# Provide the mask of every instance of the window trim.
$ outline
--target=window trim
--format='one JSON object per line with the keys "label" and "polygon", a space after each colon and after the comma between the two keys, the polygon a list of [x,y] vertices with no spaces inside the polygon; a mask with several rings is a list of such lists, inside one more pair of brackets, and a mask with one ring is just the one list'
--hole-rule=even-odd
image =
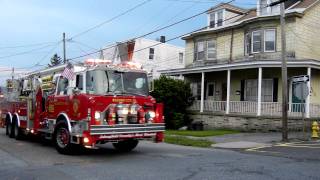
{"label": "window trim", "polygon": [[[277,32],[275,28],[267,28],[269,29],[264,29],[264,37],[263,42],[264,48],[263,47],[264,51],[264,52],[268,53],[269,52],[276,52],[276,38],[277,40],[276,36]],[[274,50],[273,50],[269,51],[271,50],[266,50],[266,31],[273,31],[274,33]]]}
{"label": "window trim", "polygon": [[[178,63],[180,64],[184,64],[184,53],[183,52],[179,52],[178,55]],[[180,63],[180,56],[182,53],[182,61]]]}
{"label": "window trim", "polygon": [[[252,41],[251,43],[252,39],[252,32],[248,32],[243,36],[245,36],[244,41],[244,51],[245,55],[251,55],[252,53]],[[247,44],[250,46],[250,49],[248,53],[248,49]],[[250,37],[250,41],[248,41],[247,42],[247,37]],[[249,45],[248,43],[249,42]]]}
{"label": "window trim", "polygon": [[[205,59],[206,54],[204,53],[206,53],[205,48],[206,40],[200,39],[202,40],[197,40],[195,44],[195,61],[204,61]],[[203,50],[204,54],[204,58],[202,59],[198,59],[198,43],[199,43],[202,42],[203,43],[203,47],[204,49]]]}
{"label": "window trim", "polygon": [[[261,28],[260,30],[256,30],[251,32],[251,53],[254,54],[261,53],[262,47],[261,48],[262,44],[262,40],[263,41],[261,32],[263,32],[263,31]],[[253,45],[254,47],[254,41],[253,34],[256,32],[260,32],[260,51],[258,51],[254,52],[253,49],[254,51]]]}

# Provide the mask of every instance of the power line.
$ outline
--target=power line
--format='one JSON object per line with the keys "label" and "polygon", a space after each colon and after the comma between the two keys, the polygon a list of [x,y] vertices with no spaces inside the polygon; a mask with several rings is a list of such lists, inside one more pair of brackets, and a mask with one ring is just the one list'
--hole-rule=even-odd
{"label": "power line", "polygon": [[[198,16],[202,15],[208,12],[208,10],[201,12],[192,16],[186,18],[173,23],[163,27],[157,29],[145,34],[132,38],[132,40],[134,39],[138,39],[152,34],[168,28],[181,23],[194,18]],[[87,56],[100,52],[100,50],[89,53],[77,57],[71,58],[69,59],[71,60],[76,59]],[[110,49],[110,48],[118,46],[116,45],[118,44],[113,45],[113,44],[105,48],[100,49],[103,50]],[[131,40],[127,40],[120,43],[125,43]],[[232,0],[226,3],[227,4],[232,2],[235,0]]]}
{"label": "power line", "polygon": [[8,55],[4,56],[0,56],[0,59],[8,58],[21,55],[32,53],[38,50],[45,49],[45,48],[53,46],[54,45],[47,45],[39,48],[35,48],[28,51],[21,52]]}
{"label": "power line", "polygon": [[133,7],[115,16],[105,21],[103,21],[103,22],[92,27],[71,37],[70,39],[73,39],[89,32],[104,25],[105,24],[111,22],[116,19],[126,14],[127,14],[132,11],[148,3],[153,0],[147,0],[140,3]]}
{"label": "power line", "polygon": [[44,42],[42,43],[29,44],[23,45],[12,46],[0,47],[0,49],[8,49],[23,48],[30,47],[39,46],[47,44],[53,44],[56,42]]}
{"label": "power line", "polygon": [[[191,32],[186,33],[175,37],[167,40],[166,42],[172,41],[178,39],[182,37],[190,34],[193,33],[197,32],[204,29],[208,28],[210,26],[207,26],[203,27],[199,29],[195,30]],[[158,46],[159,45],[163,43],[161,42],[154,44],[137,50],[133,51],[133,53],[142,51],[143,50],[148,49],[152,47]],[[97,53],[91,52],[93,53],[90,53],[83,55],[73,58],[72,58],[68,60],[72,60],[88,56]],[[241,16],[243,15],[241,14],[237,14],[239,15],[233,16],[222,21],[222,22],[227,21],[234,18]],[[125,53],[121,54],[118,54],[117,57],[120,57],[125,55]],[[217,21],[216,25],[218,23]],[[103,48],[102,50],[104,50]]]}

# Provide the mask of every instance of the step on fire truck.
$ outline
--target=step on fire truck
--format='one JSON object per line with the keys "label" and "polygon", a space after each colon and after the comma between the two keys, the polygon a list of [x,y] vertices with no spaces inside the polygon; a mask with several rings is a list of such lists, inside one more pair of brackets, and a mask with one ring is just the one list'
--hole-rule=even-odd
{"label": "step on fire truck", "polygon": [[[164,129],[163,106],[161,103],[156,103],[155,99],[149,95],[149,86],[147,77],[147,73],[136,64],[130,62],[113,65],[110,61],[93,59],[89,59],[80,65],[60,65],[36,72],[31,73],[21,78],[7,81],[7,87],[8,91],[4,99],[0,104],[1,119],[6,123],[6,133],[9,137],[19,139],[27,134],[36,135],[53,141],[58,152],[64,154],[72,154],[75,150],[81,146],[88,148],[97,148],[96,144],[103,144],[111,141],[116,149],[122,151],[129,151],[135,148],[140,140],[150,139],[156,142],[162,142]],[[66,70],[72,70],[68,77],[64,75]]]}

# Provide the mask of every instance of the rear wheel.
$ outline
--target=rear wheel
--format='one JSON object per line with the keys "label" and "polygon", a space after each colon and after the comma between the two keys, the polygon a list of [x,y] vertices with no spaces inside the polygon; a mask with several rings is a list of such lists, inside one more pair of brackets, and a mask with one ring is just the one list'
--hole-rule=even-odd
{"label": "rear wheel", "polygon": [[15,137],[13,124],[10,122],[9,122],[7,127],[8,129],[8,134],[10,138],[14,138]]}
{"label": "rear wheel", "polygon": [[70,133],[68,129],[66,124],[64,123],[58,123],[54,134],[54,138],[55,146],[58,152],[62,154],[69,154],[69,155],[74,153],[74,147],[72,143],[71,145],[71,138]]}
{"label": "rear wheel", "polygon": [[114,148],[118,150],[118,151],[125,152],[129,152],[133,150],[138,144],[139,141],[137,140],[124,140],[126,141],[121,141],[117,143],[113,143]]}
{"label": "rear wheel", "polygon": [[6,122],[6,135],[9,136],[10,134],[10,127],[9,123],[10,125],[10,120],[7,119]]}
{"label": "rear wheel", "polygon": [[14,136],[16,140],[18,140],[22,139],[22,137],[23,135],[21,130],[18,125],[17,121],[15,121],[14,130]]}

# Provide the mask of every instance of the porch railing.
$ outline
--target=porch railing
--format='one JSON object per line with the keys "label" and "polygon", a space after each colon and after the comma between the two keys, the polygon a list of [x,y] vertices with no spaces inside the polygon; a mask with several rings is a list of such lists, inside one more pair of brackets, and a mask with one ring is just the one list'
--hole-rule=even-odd
{"label": "porch railing", "polygon": [[207,111],[221,112],[222,110],[222,112],[226,110],[226,101],[211,101],[207,100],[209,101],[204,101],[204,110]]}
{"label": "porch railing", "polygon": [[256,114],[257,112],[257,102],[247,101],[230,101],[230,113],[237,113],[252,114]]}
{"label": "porch railing", "polygon": [[[258,106],[258,102],[248,101],[230,101],[229,107],[229,112],[235,114],[240,114],[257,115]],[[261,115],[264,116],[281,116],[282,114],[282,103],[280,102],[261,102]],[[225,113],[226,111],[226,101],[219,101],[205,100],[204,103],[204,111],[211,112],[220,112]],[[288,108],[288,116],[291,117],[301,117],[306,111],[306,104],[304,103],[289,103]],[[320,104],[317,104],[311,103],[309,107],[309,111],[310,117],[320,117]],[[200,111],[200,101],[196,100],[193,104],[189,109],[190,110]]]}

